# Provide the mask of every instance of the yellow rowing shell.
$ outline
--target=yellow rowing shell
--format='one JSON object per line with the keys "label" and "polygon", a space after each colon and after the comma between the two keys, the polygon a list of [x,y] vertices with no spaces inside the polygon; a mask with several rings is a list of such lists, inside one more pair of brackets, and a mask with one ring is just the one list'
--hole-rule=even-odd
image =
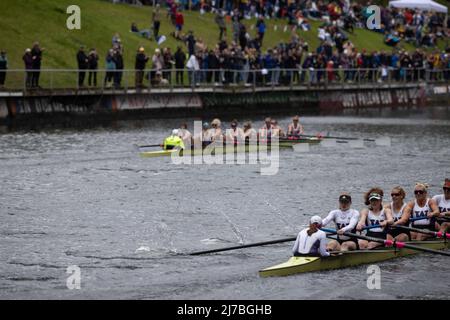
{"label": "yellow rowing shell", "polygon": [[[288,261],[259,271],[260,277],[284,276],[301,273],[343,268],[378,262],[404,256],[421,253],[421,251],[405,248],[399,249],[382,248],[375,250],[359,250],[343,252],[338,255],[327,257],[291,257]],[[449,248],[449,241],[412,241],[406,243],[427,248],[439,250]]]}
{"label": "yellow rowing shell", "polygon": [[[277,144],[248,145],[228,146],[222,146],[222,145],[214,147],[213,148],[212,152],[208,151],[205,153],[204,149],[196,149],[184,150],[180,151],[179,156],[196,156],[208,154],[213,155],[232,153],[250,152],[267,151],[276,146],[280,148],[291,148],[293,145],[301,143],[316,144],[320,143],[322,139],[313,137],[308,138],[296,139],[288,140],[290,139],[280,139]],[[158,150],[152,151],[141,152],[140,156],[145,158],[158,157],[170,156],[174,153],[178,152],[178,150]]]}

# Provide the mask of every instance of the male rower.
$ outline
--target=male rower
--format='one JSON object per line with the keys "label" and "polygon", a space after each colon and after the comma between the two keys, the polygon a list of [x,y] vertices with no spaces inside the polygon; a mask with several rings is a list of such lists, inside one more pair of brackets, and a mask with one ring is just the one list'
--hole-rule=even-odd
{"label": "male rower", "polygon": [[309,228],[306,228],[299,232],[295,243],[292,250],[294,256],[329,256],[330,254],[326,249],[326,233],[320,229],[322,223],[322,219],[318,216],[313,216],[310,220]]}
{"label": "male rower", "polygon": [[360,213],[356,210],[351,208],[352,200],[350,194],[344,192],[339,195],[339,209],[330,211],[327,217],[323,221],[323,226],[325,226],[331,222],[335,222],[337,233],[336,239],[330,241],[327,246],[327,251],[347,251],[356,250],[359,248],[357,239],[351,238],[342,234],[349,232],[355,233],[355,229],[360,217]]}
{"label": "male rower", "polygon": [[[436,203],[439,209],[440,214],[439,218],[441,218],[450,217],[450,179],[445,179],[445,181],[443,187],[443,194],[437,195],[436,195],[432,198]],[[444,232],[445,232],[450,229],[450,222],[444,220],[443,222],[439,221],[440,223],[440,227],[439,231]]]}
{"label": "male rower", "polygon": [[172,134],[172,135],[168,137],[164,140],[163,149],[165,150],[180,149],[184,149],[185,147],[183,141],[179,136],[179,130],[177,129],[173,129]]}
{"label": "male rower", "polygon": [[295,138],[299,138],[304,132],[303,126],[299,123],[299,116],[297,115],[293,117],[292,122],[288,127],[287,134],[288,138],[291,137]]}

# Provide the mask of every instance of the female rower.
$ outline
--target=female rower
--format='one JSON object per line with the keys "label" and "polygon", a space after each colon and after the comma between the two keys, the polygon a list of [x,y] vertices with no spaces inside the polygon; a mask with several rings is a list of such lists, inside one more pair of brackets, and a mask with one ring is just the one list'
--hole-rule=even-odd
{"label": "female rower", "polygon": [[207,131],[209,131],[208,134],[212,142],[217,141],[223,141],[222,131],[221,126],[221,121],[217,118],[216,118],[211,122],[211,126],[212,128]]}
{"label": "female rower", "polygon": [[268,118],[265,118],[265,122],[262,128],[260,129],[259,130],[259,140],[262,141],[270,141],[272,136],[272,121],[270,117],[266,117]]}
{"label": "female rower", "polygon": [[[382,202],[383,192],[380,188],[372,188],[364,195],[365,203],[369,207],[362,210],[359,222],[357,226],[357,231],[362,231],[367,226],[379,226],[368,230],[366,234],[367,236],[386,240],[387,236],[386,226],[393,224],[393,220],[390,208],[383,208]],[[383,244],[373,241],[359,240],[359,247],[362,249],[373,249]]]}
{"label": "female rower", "polygon": [[192,135],[187,128],[187,124],[186,123],[182,123],[179,130],[179,135],[181,139],[182,139],[184,143],[186,148],[190,148],[192,141]]}
{"label": "female rower", "polygon": [[256,131],[252,126],[251,121],[250,123],[249,121],[244,123],[244,138],[247,144],[250,140],[251,141],[256,144],[257,139],[257,135]]}
{"label": "female rower", "polygon": [[[434,196],[433,199],[436,203],[439,209],[440,214],[440,218],[450,217],[450,179],[445,179],[445,181],[443,187],[443,194],[437,195]],[[450,229],[450,222],[446,221],[443,221],[440,225],[440,230],[438,231],[445,232]]]}
{"label": "female rower", "polygon": [[[404,201],[406,194],[403,188],[399,186],[393,188],[391,192],[392,201],[384,207],[390,209],[394,221],[391,227],[394,227],[398,225],[402,225],[407,226],[409,223],[410,214],[409,210],[406,210],[407,205]],[[395,240],[403,242],[410,240],[410,232],[399,228],[390,228],[387,232],[387,239],[391,240]]]}
{"label": "female rower", "polygon": [[346,232],[355,232],[355,228],[358,222],[359,218],[359,213],[356,209],[351,209],[351,196],[347,193],[342,193],[339,197],[339,209],[331,211],[326,218],[323,219],[323,226],[327,226],[326,225],[331,222],[335,222],[337,233],[336,239],[330,240],[327,246],[327,251],[349,251],[358,249],[358,244],[357,240],[343,235],[345,231]]}
{"label": "female rower", "polygon": [[[409,202],[407,206],[407,210],[411,211],[411,218],[423,218],[412,223],[412,227],[420,229],[425,229],[431,231],[436,231],[439,229],[439,225],[436,222],[436,218],[440,215],[438,207],[435,200],[428,198],[428,185],[421,183],[417,183],[414,190],[415,200]],[[431,237],[431,235],[422,233],[412,232],[411,230],[411,240],[424,240]]]}
{"label": "female rower", "polygon": [[285,134],[283,130],[278,124],[277,120],[273,119],[271,120],[272,130],[272,137],[284,138]]}
{"label": "female rower", "polygon": [[242,144],[244,141],[244,134],[243,130],[239,127],[238,126],[238,122],[235,118],[230,124],[231,128],[226,130],[226,139],[227,143],[232,143],[236,145],[238,144]]}
{"label": "female rower", "polygon": [[299,138],[304,132],[303,126],[299,123],[299,116],[297,115],[295,116],[294,116],[292,120],[293,122],[288,126],[287,135],[288,137]]}

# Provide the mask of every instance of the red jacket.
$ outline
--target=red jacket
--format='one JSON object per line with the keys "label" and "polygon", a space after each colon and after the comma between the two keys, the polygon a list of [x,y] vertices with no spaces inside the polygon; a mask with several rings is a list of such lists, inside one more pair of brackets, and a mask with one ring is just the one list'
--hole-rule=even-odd
{"label": "red jacket", "polygon": [[175,21],[177,25],[183,25],[184,23],[184,18],[182,14],[178,12],[177,12],[175,16]]}

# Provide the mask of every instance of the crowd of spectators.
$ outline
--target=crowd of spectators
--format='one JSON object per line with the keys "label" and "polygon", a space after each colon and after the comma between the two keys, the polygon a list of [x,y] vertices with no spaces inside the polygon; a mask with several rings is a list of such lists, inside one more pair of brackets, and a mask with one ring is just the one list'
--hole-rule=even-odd
{"label": "crowd of spectators", "polygon": [[[168,47],[158,48],[148,57],[143,46],[138,48],[135,58],[135,87],[142,87],[147,79],[153,85],[176,84],[185,85],[185,70],[189,85],[212,84],[220,86],[238,84],[244,85],[261,84],[277,85],[307,82],[313,84],[325,82],[342,81],[346,82],[399,80],[406,81],[450,79],[450,48],[440,52],[435,46],[438,38],[449,39],[449,23],[440,14],[407,9],[381,8],[381,25],[374,31],[385,34],[385,43],[393,47],[390,51],[357,49],[349,39],[348,34],[354,32],[356,28],[366,28],[366,21],[368,17],[367,6],[345,0],[332,1],[318,0],[265,0],[257,1],[253,0],[237,1],[225,0],[176,2],[169,0],[163,4],[153,0],[149,4],[155,5],[150,20],[152,29],[139,30],[134,22],[130,30],[149,39],[152,35],[159,45],[164,36],[159,34],[163,8],[167,8],[167,17],[175,29],[173,36],[180,41],[175,51]],[[184,20],[182,11],[189,8],[212,12],[219,31],[217,43],[208,45],[191,30],[184,33]],[[120,37],[117,32],[112,39],[112,45],[105,57],[105,70],[104,86],[121,87],[124,64],[124,51]],[[84,87],[86,72],[89,72],[88,86],[97,86],[97,75],[100,57],[94,47],[87,51],[83,45],[76,54],[78,69],[78,87]],[[38,88],[43,48],[36,42],[31,49],[26,49],[23,59],[26,72],[26,88]],[[285,28],[291,32],[291,39],[264,50],[263,43],[267,29],[267,19],[285,19]],[[321,20],[317,35],[320,45],[312,49],[298,31],[311,32],[310,20]],[[6,52],[0,52],[0,88],[4,85],[7,66]],[[416,47],[416,51],[410,52],[395,47],[400,41],[410,42]],[[256,16],[256,23],[248,31],[244,20]],[[231,33],[231,41],[227,42],[227,32]]]}

